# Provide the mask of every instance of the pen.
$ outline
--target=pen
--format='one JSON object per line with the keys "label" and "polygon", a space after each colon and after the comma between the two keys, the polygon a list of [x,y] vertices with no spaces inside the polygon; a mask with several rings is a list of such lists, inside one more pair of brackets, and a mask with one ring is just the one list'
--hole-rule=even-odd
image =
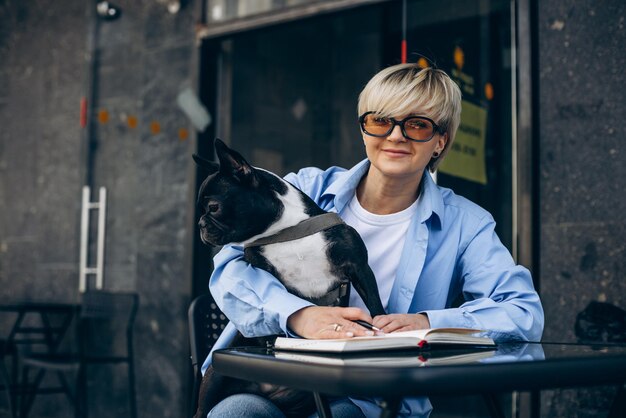
{"label": "pen", "polygon": [[377,331],[381,331],[380,329],[365,321],[361,320],[354,320],[352,321],[370,330]]}

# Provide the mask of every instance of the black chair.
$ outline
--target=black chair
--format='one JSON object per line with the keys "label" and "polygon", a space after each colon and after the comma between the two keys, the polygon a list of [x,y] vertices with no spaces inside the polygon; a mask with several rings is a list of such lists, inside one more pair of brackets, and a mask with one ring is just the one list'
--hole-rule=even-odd
{"label": "black chair", "polygon": [[[95,364],[126,364],[128,368],[128,388],[131,418],[137,417],[136,406],[133,342],[133,327],[140,297],[135,293],[129,293],[98,291],[89,291],[83,294],[76,329],[76,334],[72,350],[49,353],[20,352],[19,358],[22,372],[21,383],[22,390],[19,399],[19,409],[20,417],[26,418],[38,394],[64,393],[73,405],[77,417],[87,417],[87,366]],[[43,386],[43,379],[47,372],[55,373],[60,386]],[[121,339],[125,341],[124,350],[114,344]],[[73,375],[74,383],[73,387],[68,382]],[[36,372],[33,379],[32,372]]]}
{"label": "black chair", "polygon": [[196,410],[197,406],[199,386],[202,378],[201,371],[201,367],[215,342],[226,325],[228,321],[222,312],[218,308],[210,294],[204,294],[193,300],[188,310],[191,362],[194,374],[191,405],[192,413]]}
{"label": "black chair", "polygon": [[[18,369],[17,354],[20,348],[24,349],[28,347],[29,352],[41,352],[50,353],[56,351],[71,323],[76,312],[76,305],[64,303],[52,303],[32,301],[24,301],[0,305],[0,311],[4,315],[11,315],[15,317],[7,338],[0,339],[0,391],[4,391],[6,395],[6,407],[1,410],[8,410],[13,418],[17,416],[16,404],[18,395],[22,389],[18,377]],[[10,374],[5,361],[10,361]]]}

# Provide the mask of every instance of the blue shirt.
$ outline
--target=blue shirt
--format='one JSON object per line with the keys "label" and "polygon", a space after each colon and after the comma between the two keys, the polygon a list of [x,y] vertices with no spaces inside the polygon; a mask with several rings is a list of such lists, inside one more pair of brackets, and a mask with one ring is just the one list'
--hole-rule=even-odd
{"label": "blue shirt", "polygon": [[[445,188],[436,185],[428,173],[424,173],[417,211],[410,224],[402,253],[387,309],[388,313],[426,313],[432,327],[463,327],[487,330],[489,335],[497,341],[510,340],[539,341],[543,330],[544,318],[541,302],[533,286],[530,271],[516,264],[495,233],[495,221],[489,213],[477,205]],[[238,329],[246,337],[287,333],[287,319],[293,312],[312,304],[287,292],[283,285],[269,273],[251,266],[243,260],[243,248],[239,246],[227,246],[214,257],[214,271],[208,284],[217,304],[231,321],[222,333],[212,350],[227,347]],[[360,181],[369,169],[369,160],[364,160],[350,170],[334,167],[324,171],[316,168],[307,168],[284,177],[308,195],[323,209],[330,212],[341,212],[353,196]],[[426,398],[413,398],[404,401],[400,413],[406,416],[427,416],[432,408]],[[378,416],[380,410],[374,403],[353,399],[367,416]],[[465,301],[460,307],[450,307],[461,293]],[[203,373],[212,361],[210,353],[202,367]]]}

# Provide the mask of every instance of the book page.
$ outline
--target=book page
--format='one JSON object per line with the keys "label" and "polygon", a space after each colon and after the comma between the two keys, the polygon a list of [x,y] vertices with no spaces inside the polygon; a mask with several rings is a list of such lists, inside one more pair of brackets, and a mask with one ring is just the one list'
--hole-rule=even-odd
{"label": "book page", "polygon": [[426,329],[392,333],[376,336],[335,339],[308,339],[286,338],[281,337],[277,338],[274,349],[282,350],[337,352],[344,352],[423,347],[424,343],[433,344],[457,344],[496,345],[490,338],[472,335],[481,332],[480,330],[459,328],[442,328],[440,329]]}

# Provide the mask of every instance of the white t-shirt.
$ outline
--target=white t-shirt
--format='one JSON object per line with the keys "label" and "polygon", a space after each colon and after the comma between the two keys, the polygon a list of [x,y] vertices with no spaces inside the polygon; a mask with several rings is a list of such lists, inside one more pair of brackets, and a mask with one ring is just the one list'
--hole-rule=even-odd
{"label": "white t-shirt", "polygon": [[[417,200],[406,209],[396,213],[385,215],[372,214],[364,209],[360,204],[355,193],[349,204],[344,209],[341,215],[346,223],[356,229],[362,238],[368,250],[368,262],[376,278],[383,307],[387,309],[389,299],[396,276],[397,269],[406,238],[406,233],[412,218],[417,210]],[[367,311],[363,301],[352,286],[350,293],[350,299],[349,306],[359,307]]]}

